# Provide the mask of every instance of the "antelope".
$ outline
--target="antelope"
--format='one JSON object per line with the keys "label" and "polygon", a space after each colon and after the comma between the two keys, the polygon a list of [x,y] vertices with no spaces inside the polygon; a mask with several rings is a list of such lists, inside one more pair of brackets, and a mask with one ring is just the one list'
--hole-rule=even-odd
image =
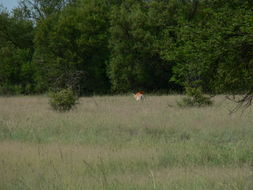
{"label": "antelope", "polygon": [[139,101],[144,99],[144,91],[140,91],[135,94],[133,94],[135,99],[137,100],[135,101]]}

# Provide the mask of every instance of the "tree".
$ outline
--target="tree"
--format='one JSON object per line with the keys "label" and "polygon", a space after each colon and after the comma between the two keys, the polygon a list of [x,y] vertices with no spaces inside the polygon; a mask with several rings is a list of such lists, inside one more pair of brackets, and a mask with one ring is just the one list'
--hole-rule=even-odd
{"label": "tree", "polygon": [[14,13],[13,15],[4,10],[1,10],[0,15],[0,78],[0,86],[2,93],[32,93],[34,84],[33,79],[33,75],[31,62],[32,58],[33,50],[33,26],[31,22],[23,19]]}
{"label": "tree", "polygon": [[91,0],[85,0],[76,5],[66,7],[60,14],[53,14],[38,22],[38,26],[35,38],[36,46],[36,53],[34,57],[34,62],[37,66],[37,74],[38,88],[40,91],[44,91],[51,87],[56,88],[67,88],[74,74],[82,72],[83,76],[79,78],[78,85],[82,93],[89,93],[94,92],[99,93],[109,91],[109,81],[106,75],[106,63],[110,53],[108,47],[108,7],[103,0],[99,1]]}
{"label": "tree", "polygon": [[74,0],[20,0],[19,3],[19,8],[22,13],[23,16],[29,19],[36,21],[40,19],[46,18],[48,16],[57,12],[59,12],[69,3],[73,1]]}
{"label": "tree", "polygon": [[178,62],[174,68],[174,75],[172,79],[186,87],[196,88],[201,87],[205,92],[214,93],[227,93],[232,94],[245,93],[247,98],[243,97],[242,102],[247,99],[251,101],[249,94],[252,94],[253,71],[252,66],[253,62],[252,51],[253,30],[252,26],[253,22],[252,9],[252,5],[247,1],[240,1],[235,0],[231,1],[224,1],[222,5],[222,1],[211,1],[206,4],[202,2],[200,4],[201,9],[196,14],[195,18],[189,20],[187,17],[178,17],[179,26],[176,29],[176,41],[168,45],[164,54],[166,60]]}
{"label": "tree", "polygon": [[162,58],[161,54],[163,39],[163,30],[167,27],[174,25],[174,12],[167,11],[172,9],[172,4],[168,4],[168,2],[158,1],[138,1],[126,0],[121,5],[114,8],[111,13],[110,44],[112,53],[108,70],[109,76],[111,80],[113,90],[118,91],[127,91],[136,89],[155,90],[167,89],[174,86],[169,81],[172,66]]}

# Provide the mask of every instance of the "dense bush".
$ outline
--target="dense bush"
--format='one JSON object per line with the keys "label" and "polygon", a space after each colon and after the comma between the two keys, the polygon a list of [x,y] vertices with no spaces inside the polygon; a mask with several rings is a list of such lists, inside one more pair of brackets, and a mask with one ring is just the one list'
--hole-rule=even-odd
{"label": "dense bush", "polygon": [[8,95],[33,93],[33,74],[34,72],[32,68],[31,62],[33,54],[33,27],[32,22],[22,17],[14,11],[12,14],[8,13],[7,10],[2,9],[0,4],[0,94],[8,94]]}
{"label": "dense bush", "polygon": [[110,90],[110,85],[109,80],[106,74],[106,62],[108,62],[110,51],[109,53],[108,40],[109,35],[108,32],[109,25],[108,16],[109,12],[108,7],[102,0],[98,1],[92,0],[84,0],[79,2],[78,6],[72,6],[65,7],[61,14],[52,14],[46,18],[39,21],[35,37],[35,44],[36,48],[33,60],[36,66],[37,74],[36,79],[38,88],[42,91],[46,91],[50,88],[64,88],[68,87],[67,81],[73,80],[72,73],[77,73],[82,72],[85,76],[78,81],[78,85],[82,94],[93,93],[104,93]]}
{"label": "dense bush", "polygon": [[[204,93],[243,93],[253,91],[253,17],[252,13],[253,3],[249,0],[215,0],[211,1],[189,0],[97,0],[23,0],[19,7],[10,13],[0,7],[0,86],[12,86],[23,94],[40,93],[46,92],[51,88],[67,88],[76,74],[81,73],[75,83],[81,94],[108,93],[113,91],[124,92],[142,89],[149,92],[166,91],[179,91],[188,86],[193,87],[197,86],[202,88]],[[14,87],[19,85],[21,89]],[[202,98],[196,98],[197,102]]]}
{"label": "dense bush", "polygon": [[206,97],[208,96],[203,95],[202,89],[199,87],[193,88],[187,87],[186,90],[186,97],[184,97],[181,101],[177,102],[179,107],[190,107],[195,106],[199,107],[204,106],[208,106],[212,105],[211,97]]}
{"label": "dense bush", "polygon": [[17,85],[10,85],[4,84],[6,85],[0,86],[0,95],[20,95],[22,92],[22,87]]}
{"label": "dense bush", "polygon": [[111,58],[108,67],[108,72],[112,85],[113,90],[123,92],[134,90],[143,89],[147,91],[152,91],[165,90],[174,87],[172,82],[168,81],[172,74],[172,69],[173,63],[162,59],[161,53],[164,43],[164,30],[168,27],[174,27],[175,23],[175,12],[169,11],[172,9],[173,3],[167,3],[160,1],[139,1],[125,0],[119,7],[115,7],[111,12],[110,42],[111,50]]}
{"label": "dense bush", "polygon": [[72,109],[77,103],[78,98],[77,97],[73,91],[73,90],[69,89],[63,89],[56,92],[51,92],[49,96],[50,98],[49,103],[52,107],[54,110],[62,112],[68,111]]}

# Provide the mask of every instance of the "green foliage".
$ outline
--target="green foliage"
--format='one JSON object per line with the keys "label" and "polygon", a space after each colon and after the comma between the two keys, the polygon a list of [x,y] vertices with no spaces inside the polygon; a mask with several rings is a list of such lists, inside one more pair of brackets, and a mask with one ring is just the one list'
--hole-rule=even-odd
{"label": "green foliage", "polygon": [[[29,93],[33,93],[33,72],[31,62],[33,51],[33,27],[31,22],[19,17],[15,14],[11,15],[7,12],[0,10],[0,73],[0,94],[12,94]],[[27,86],[30,86],[28,90]]]}
{"label": "green foliage", "polygon": [[62,112],[68,111],[72,109],[77,103],[78,98],[77,97],[73,91],[74,90],[68,89],[63,89],[56,92],[51,92],[49,96],[50,98],[49,103],[54,110]]}
{"label": "green foliage", "polygon": [[17,85],[12,85],[4,84],[0,86],[0,95],[18,95],[22,94],[23,90],[21,86]]}
{"label": "green foliage", "polygon": [[11,13],[0,7],[0,86],[9,89],[15,89],[18,85],[22,94],[42,93],[47,92],[50,88],[78,88],[81,94],[106,93],[113,91],[124,92],[142,89],[146,91],[178,91],[187,87],[196,88],[201,87],[204,93],[231,93],[235,94],[249,92],[253,87],[253,18],[252,14],[253,4],[250,0],[219,0],[205,1],[195,0],[191,1],[173,0],[168,1],[124,0],[40,0],[21,0],[18,8]]}
{"label": "green foliage", "polygon": [[232,93],[245,92],[252,88],[253,77],[252,68],[252,44],[253,27],[252,4],[249,4],[248,1],[240,1],[235,0],[231,1],[215,1],[200,5],[197,10],[195,16],[190,20],[183,17],[178,17],[178,25],[175,29],[177,37],[175,42],[171,40],[164,52],[164,59],[177,62],[173,70],[174,76],[170,79],[184,86],[195,86],[193,85],[201,86],[205,92],[217,92],[221,93],[228,92]]}
{"label": "green foliage", "polygon": [[182,98],[182,100],[178,102],[177,101],[178,106],[183,107],[195,107],[195,106],[199,107],[204,106],[208,106],[212,105],[213,102],[212,102],[210,97],[204,96],[201,88],[200,87],[196,88],[187,87],[186,90],[186,95],[187,97]]}
{"label": "green foliage", "polygon": [[[37,30],[35,38],[35,45],[37,46],[34,58],[34,62],[37,67],[37,78],[38,88],[45,92],[49,87],[57,88],[64,88],[68,87],[65,79],[70,82],[72,73],[82,72],[84,75],[78,82],[82,93],[101,92],[106,92],[109,88],[109,82],[106,73],[106,63],[109,57],[108,40],[108,6],[102,1],[89,0],[80,2],[77,6],[71,6],[67,7],[59,14],[54,14],[49,16],[45,19],[40,21]],[[56,84],[51,81],[59,80],[59,78],[64,79]]]}
{"label": "green foliage", "polygon": [[113,90],[118,91],[127,91],[140,88],[150,90],[167,89],[172,86],[173,83],[169,83],[169,79],[171,75],[172,66],[168,64],[168,62],[162,59],[160,53],[163,46],[163,31],[166,27],[173,26],[174,22],[174,13],[167,10],[172,10],[171,3],[167,3],[160,1],[136,1],[126,0],[118,7],[114,7],[111,13],[111,26],[110,30],[111,36],[110,41],[110,45],[112,49],[110,63],[108,69],[108,73],[111,80]]}

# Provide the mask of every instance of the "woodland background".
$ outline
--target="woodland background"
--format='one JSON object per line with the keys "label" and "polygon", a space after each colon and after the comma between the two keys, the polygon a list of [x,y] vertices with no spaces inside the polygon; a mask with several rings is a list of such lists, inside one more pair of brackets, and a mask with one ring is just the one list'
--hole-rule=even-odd
{"label": "woodland background", "polygon": [[77,89],[81,95],[119,93],[132,92],[136,90],[143,90],[149,92],[183,92],[186,87],[201,88],[203,92],[212,94],[223,93],[244,93],[253,92],[253,1],[248,0],[114,0],[21,0],[18,7],[9,12],[2,6],[0,10],[0,94],[40,94],[55,89],[70,87]]}

